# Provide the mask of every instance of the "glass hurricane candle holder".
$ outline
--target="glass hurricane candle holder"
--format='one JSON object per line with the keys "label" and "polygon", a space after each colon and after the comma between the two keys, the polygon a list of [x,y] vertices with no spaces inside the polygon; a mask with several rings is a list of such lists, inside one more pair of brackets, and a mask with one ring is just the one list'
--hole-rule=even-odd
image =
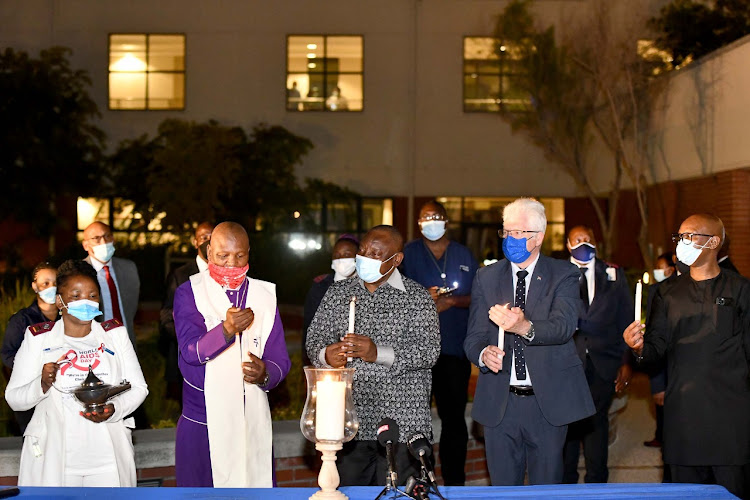
{"label": "glass hurricane candle holder", "polygon": [[314,494],[310,499],[348,499],[345,495],[337,490],[339,483],[339,475],[335,464],[337,451],[341,449],[343,442],[347,442],[354,438],[359,426],[352,396],[352,388],[354,369],[350,368],[322,368],[304,367],[307,384],[307,398],[300,422],[301,431],[305,438],[316,443],[316,449],[322,453],[322,464],[318,479],[321,490]]}

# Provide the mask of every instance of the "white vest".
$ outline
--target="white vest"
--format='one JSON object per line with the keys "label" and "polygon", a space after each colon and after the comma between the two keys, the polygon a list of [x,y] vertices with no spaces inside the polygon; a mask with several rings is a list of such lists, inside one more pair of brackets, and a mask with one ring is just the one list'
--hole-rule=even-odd
{"label": "white vest", "polygon": [[[214,487],[240,488],[257,487],[272,487],[272,427],[270,411],[266,393],[256,385],[244,382],[241,363],[249,360],[248,351],[261,359],[275,320],[276,310],[275,284],[247,278],[248,287],[245,303],[238,307],[251,307],[255,316],[252,325],[241,334],[241,350],[237,342],[206,363],[204,390],[213,481]],[[211,278],[207,270],[189,277],[197,308],[203,317],[208,331],[225,321],[227,310],[233,306],[221,285]]]}

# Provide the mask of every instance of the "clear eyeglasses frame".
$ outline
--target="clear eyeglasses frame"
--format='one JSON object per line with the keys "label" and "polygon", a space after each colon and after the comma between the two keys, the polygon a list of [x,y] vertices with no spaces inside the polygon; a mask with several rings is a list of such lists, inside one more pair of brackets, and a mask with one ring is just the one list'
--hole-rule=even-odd
{"label": "clear eyeglasses frame", "polygon": [[532,236],[527,236],[528,233],[532,235],[538,233],[542,231],[520,230],[498,230],[498,235],[504,239],[510,236],[516,239],[524,238],[528,239]]}

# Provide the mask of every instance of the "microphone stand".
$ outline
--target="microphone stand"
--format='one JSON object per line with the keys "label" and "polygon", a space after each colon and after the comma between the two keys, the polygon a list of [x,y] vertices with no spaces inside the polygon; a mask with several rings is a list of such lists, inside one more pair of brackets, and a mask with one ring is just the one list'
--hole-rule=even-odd
{"label": "microphone stand", "polygon": [[382,491],[378,494],[375,500],[378,500],[385,495],[392,491],[396,493],[395,497],[401,496],[412,499],[412,497],[403,491],[398,488],[396,484],[394,484],[392,475],[390,471],[387,474],[386,484]]}

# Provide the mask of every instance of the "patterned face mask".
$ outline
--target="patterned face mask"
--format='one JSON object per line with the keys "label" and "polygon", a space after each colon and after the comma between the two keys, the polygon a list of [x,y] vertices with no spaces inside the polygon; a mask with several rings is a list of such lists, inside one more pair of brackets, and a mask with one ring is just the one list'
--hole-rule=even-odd
{"label": "patterned face mask", "polygon": [[210,276],[218,283],[223,286],[233,289],[235,289],[239,287],[245,279],[249,268],[249,263],[242,267],[223,267],[209,262],[208,266]]}

